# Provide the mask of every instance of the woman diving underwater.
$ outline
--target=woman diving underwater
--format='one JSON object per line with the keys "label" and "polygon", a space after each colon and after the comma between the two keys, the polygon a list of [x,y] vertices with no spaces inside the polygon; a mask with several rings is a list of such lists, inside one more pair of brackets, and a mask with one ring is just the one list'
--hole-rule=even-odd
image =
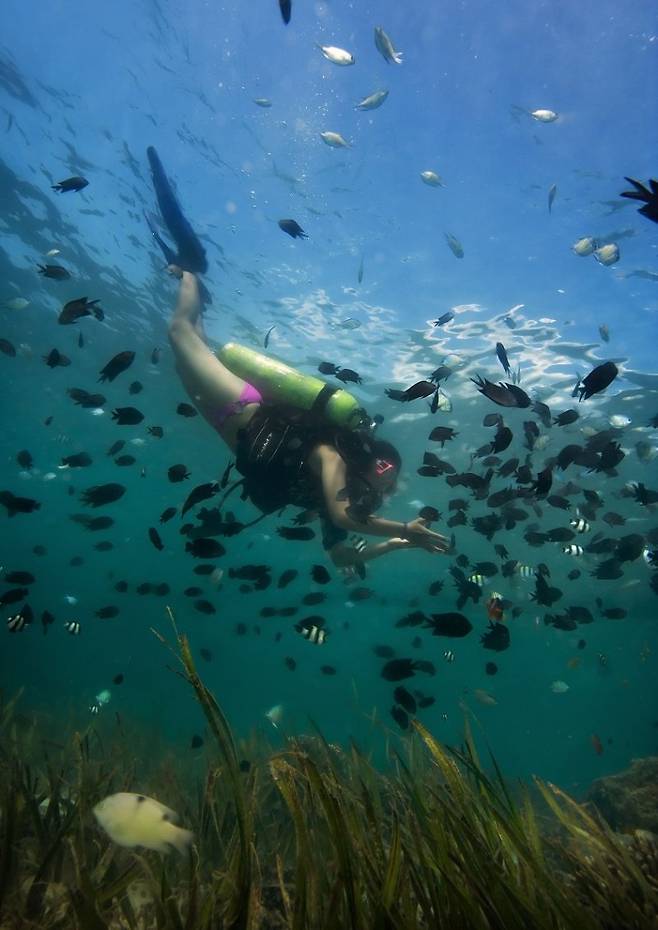
{"label": "woman diving underwater", "polygon": [[[420,517],[404,523],[373,516],[386,494],[394,491],[401,468],[400,454],[391,444],[375,437],[371,425],[350,395],[325,386],[315,392],[314,402],[298,406],[283,394],[278,383],[268,392],[267,377],[260,380],[258,388],[224,364],[221,357],[263,358],[247,349],[227,344],[216,356],[206,344],[202,324],[203,302],[196,273],[207,270],[204,250],[182,213],[153,147],[148,152],[159,208],[178,249],[177,254],[164,243],[148,216],[150,229],[168,261],[168,272],[181,280],[177,304],[168,330],[180,380],[197,409],[235,454],[237,470],[242,474],[243,493],[266,515],[291,504],[321,519],[323,545],[336,566],[358,568],[361,564],[399,549],[420,548],[436,554],[448,551],[449,540],[429,529]],[[290,374],[298,389],[299,381],[319,383],[272,361],[262,360],[284,380]],[[384,541],[370,545],[351,545],[347,541],[350,534],[384,537]],[[340,417],[329,415],[342,405]]]}

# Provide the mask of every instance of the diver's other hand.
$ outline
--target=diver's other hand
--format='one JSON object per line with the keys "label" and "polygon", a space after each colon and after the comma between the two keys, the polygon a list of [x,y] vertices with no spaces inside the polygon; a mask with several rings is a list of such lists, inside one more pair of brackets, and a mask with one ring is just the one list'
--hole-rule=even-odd
{"label": "diver's other hand", "polygon": [[429,529],[422,518],[417,518],[407,523],[404,538],[415,545],[444,552],[448,551],[451,542],[445,537]]}
{"label": "diver's other hand", "polygon": [[421,540],[419,537],[418,540],[411,540],[398,537],[388,539],[389,547],[394,550],[413,549],[423,549],[426,551],[437,554],[442,554],[446,551],[445,547],[437,545],[435,541]]}
{"label": "diver's other hand", "polygon": [[183,269],[178,266],[179,265],[171,264],[167,266],[166,270],[169,275],[177,278],[180,280],[182,279],[184,274]]}

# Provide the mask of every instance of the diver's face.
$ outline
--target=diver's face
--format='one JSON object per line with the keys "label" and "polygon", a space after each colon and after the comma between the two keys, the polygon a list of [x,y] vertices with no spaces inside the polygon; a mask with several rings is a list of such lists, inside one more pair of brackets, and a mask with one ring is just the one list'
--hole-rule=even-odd
{"label": "diver's face", "polygon": [[384,459],[376,459],[370,466],[366,474],[366,479],[371,486],[383,494],[390,493],[394,490],[398,475],[396,467],[391,463]]}

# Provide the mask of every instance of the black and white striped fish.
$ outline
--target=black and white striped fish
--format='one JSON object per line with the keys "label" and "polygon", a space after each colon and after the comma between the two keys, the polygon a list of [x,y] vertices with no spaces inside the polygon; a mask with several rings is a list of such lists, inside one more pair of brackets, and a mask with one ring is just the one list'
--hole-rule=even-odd
{"label": "black and white striped fish", "polygon": [[450,663],[454,662],[455,658],[455,653],[451,650],[448,650],[444,651],[443,656],[445,660],[446,661]]}
{"label": "black and white striped fish", "polygon": [[7,620],[7,625],[9,632],[14,633],[23,631],[29,624],[29,621],[22,612],[9,617]]}
{"label": "black and white striped fish", "polygon": [[314,623],[310,623],[307,625],[303,623],[295,624],[295,630],[301,634],[306,640],[315,644],[320,645],[324,644],[328,635],[327,631]]}
{"label": "black and white striped fish", "polygon": [[65,621],[64,626],[68,633],[72,635],[79,635],[81,630],[81,625],[78,621],[68,620],[70,621]]}
{"label": "black and white striped fish", "polygon": [[582,546],[573,543],[567,545],[563,547],[562,552],[577,557],[582,556],[584,551]]}
{"label": "black and white striped fish", "polygon": [[580,534],[584,533],[589,532],[591,528],[589,523],[582,517],[578,517],[578,518],[570,521],[570,525],[574,528],[575,532]]}
{"label": "black and white striped fish", "polygon": [[353,548],[359,553],[363,551],[368,545],[366,540],[361,536],[354,534],[349,538]]}

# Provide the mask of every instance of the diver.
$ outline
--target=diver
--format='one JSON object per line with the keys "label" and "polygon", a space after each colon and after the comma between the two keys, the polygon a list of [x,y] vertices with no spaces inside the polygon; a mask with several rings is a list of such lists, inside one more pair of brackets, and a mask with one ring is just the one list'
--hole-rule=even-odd
{"label": "diver", "polygon": [[[259,390],[227,368],[206,344],[201,319],[202,306],[196,275],[170,264],[167,271],[181,280],[177,305],[169,326],[169,335],[182,385],[201,414],[235,454],[245,494],[264,514],[275,512],[290,504],[320,516],[323,546],[336,566],[349,568],[401,549],[420,548],[436,553],[447,552],[449,540],[429,529],[420,517],[403,523],[372,516],[387,494],[395,489],[402,461],[394,445],[376,438],[370,429],[351,429],[333,424],[319,412],[300,409],[289,405],[268,403]],[[351,533],[385,537],[385,541],[361,548],[346,544]]]}
{"label": "diver", "polygon": [[[317,515],[321,519],[323,545],[336,566],[363,571],[363,563],[393,551],[418,547],[437,554],[448,551],[448,539],[430,530],[421,517],[402,523],[373,516],[387,493],[394,491],[401,468],[401,457],[393,445],[375,437],[373,424],[351,395],[234,344],[227,344],[215,355],[208,347],[202,325],[203,304],[209,302],[209,294],[195,276],[208,270],[205,251],[182,211],[155,149],[150,146],[147,152],[160,212],[178,251],[172,250],[157,232],[153,218],[145,215],[152,235],[164,254],[168,272],[181,280],[177,304],[168,330],[181,382],[199,411],[234,453],[242,479],[225,493],[222,503],[235,487],[242,485],[242,496],[251,500],[264,516],[291,504],[303,509],[298,524]],[[255,372],[261,369],[260,390],[234,370],[236,361],[246,358]],[[383,542],[365,546],[360,534],[386,538]],[[355,544],[345,544],[352,533]]]}

